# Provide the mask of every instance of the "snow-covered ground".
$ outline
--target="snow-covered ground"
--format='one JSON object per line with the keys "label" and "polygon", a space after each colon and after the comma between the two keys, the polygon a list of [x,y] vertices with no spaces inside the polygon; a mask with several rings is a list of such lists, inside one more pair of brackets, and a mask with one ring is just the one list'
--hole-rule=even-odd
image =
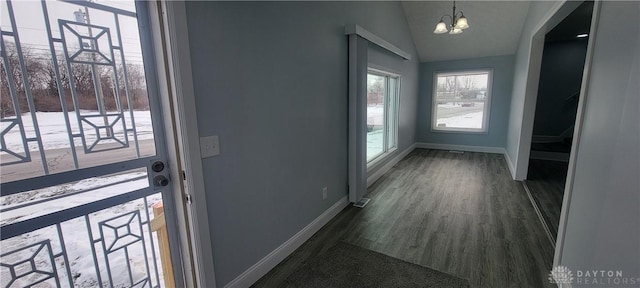
{"label": "snow-covered ground", "polygon": [[475,103],[469,103],[474,106],[464,106],[460,103],[448,103],[438,104],[437,108],[439,117],[437,121],[438,126],[445,125],[445,127],[454,128],[468,128],[472,129],[477,128],[477,129],[482,128],[484,109],[484,103],[477,102]]}
{"label": "snow-covered ground", "polygon": [[467,114],[451,117],[445,118],[441,118],[437,120],[438,125],[443,124],[447,125],[444,127],[465,128],[478,128],[476,129],[482,128],[482,122],[483,112],[473,112]]}
{"label": "snow-covered ground", "polygon": [[381,105],[377,106],[367,106],[367,126],[374,130],[367,132],[367,138],[366,136],[367,146],[367,162],[374,158],[378,156],[383,150],[383,136],[384,138],[382,127],[384,120],[384,107]]}
{"label": "snow-covered ground", "polygon": [[[44,150],[63,148],[70,147],[65,118],[63,112],[36,112],[36,117],[43,142]],[[153,132],[151,120],[151,116],[149,111],[133,111],[136,131],[139,140],[149,139],[153,139]],[[15,152],[24,152],[22,140],[18,126],[16,124],[5,136],[5,141],[8,149]],[[24,113],[21,118],[24,124],[25,132],[27,138],[35,138],[36,135],[32,117],[29,113]],[[114,126],[114,136],[119,139],[124,139],[122,120],[112,116],[108,118],[108,123],[117,122]],[[86,121],[90,122],[96,125],[104,125],[104,118],[94,111],[80,111],[83,116],[91,116]],[[69,123],[74,134],[80,133],[76,112],[68,112]],[[83,121],[82,125],[89,142],[95,139],[95,129],[87,123]],[[124,119],[127,129],[132,129],[130,111],[124,111]],[[30,151],[39,150],[38,143],[34,141],[28,142]],[[0,122],[0,131],[5,129],[10,124],[7,122]],[[10,119],[16,117],[8,117],[4,119]],[[133,137],[130,133],[127,137]],[[101,133],[105,136],[103,129]],[[102,143],[108,143],[107,140]],[[130,141],[134,139],[129,138]]]}
{"label": "snow-covered ground", "polygon": [[[131,219],[130,229],[132,234],[144,237],[144,248],[141,241],[129,246],[127,258],[123,249],[110,253],[108,256],[114,287],[130,287],[127,263],[131,266],[133,282],[147,276],[145,258],[149,258],[149,270],[154,286],[158,283],[155,276],[155,270],[157,264],[160,282],[163,279],[156,236],[153,232],[153,249],[147,225],[139,225],[138,219],[143,223],[153,218],[151,206],[162,201],[160,193],[148,196],[145,203],[144,199],[139,199],[114,206],[88,215],[92,234],[95,240],[102,235],[107,248],[115,242],[116,248],[136,239],[131,236],[127,236],[118,241],[113,230],[105,226],[101,230],[98,223],[102,221],[113,226],[125,225]],[[0,204],[0,224],[4,225],[28,219],[95,201],[136,189],[147,187],[149,183],[144,171],[85,179],[75,183],[31,191],[15,195],[2,197]],[[85,217],[79,217],[61,223],[61,228],[70,268],[72,280],[75,287],[94,287],[99,286]],[[36,247],[7,255],[7,253],[41,241],[50,239],[53,254],[61,252],[61,242],[55,225],[44,228],[1,241],[0,252],[3,256],[1,261],[6,264],[15,263],[34,254]],[[94,245],[103,284],[109,283],[102,241]],[[36,267],[44,271],[52,271],[47,251],[43,250],[35,257]],[[64,259],[58,256],[55,261],[63,288],[69,286]],[[17,280],[17,287],[23,287],[43,277],[36,273]],[[4,288],[10,278],[8,269],[1,269],[0,280]],[[38,203],[51,197],[61,197],[59,199]],[[27,272],[31,268],[23,267]],[[154,252],[156,256],[155,262],[153,256]],[[123,233],[122,227],[118,232]]]}
{"label": "snow-covered ground", "polygon": [[[147,225],[140,226],[140,222],[144,223],[153,218],[151,206],[162,201],[162,196],[158,193],[143,198],[120,204],[87,215],[62,222],[60,226],[64,240],[62,243],[56,226],[51,226],[17,236],[0,242],[1,263],[12,264],[28,258],[35,254],[35,264],[38,270],[52,272],[47,248],[41,249],[39,245],[14,253],[10,252],[47,240],[51,241],[51,249],[53,254],[61,253],[63,243],[68,256],[68,262],[74,287],[99,287],[92,247],[96,250],[97,265],[103,286],[113,282],[113,287],[129,287],[130,276],[134,282],[147,276],[147,262],[153,286],[163,285],[156,233],[150,233]],[[59,211],[75,207],[109,197],[148,187],[149,181],[145,171],[136,170],[123,173],[85,179],[77,182],[0,197],[0,225],[3,226]],[[37,116],[45,150],[65,148],[70,147],[63,112],[37,112]],[[135,111],[134,114],[139,140],[154,138],[149,111]],[[19,130],[15,127],[5,135],[5,141],[9,149],[19,152],[23,150]],[[59,256],[54,259],[62,287],[69,287],[69,281],[63,257]],[[24,287],[45,278],[42,274],[34,273],[19,278],[11,287]],[[105,249],[114,243],[114,249],[131,242],[135,243],[126,248],[114,251],[107,256],[113,279],[108,278]],[[23,119],[28,137],[35,137],[33,122],[29,114],[23,114]],[[5,267],[0,267],[0,286],[7,287],[10,280],[10,271]],[[79,132],[75,112],[68,113],[74,134]],[[17,269],[18,275],[32,269],[26,264],[20,264]],[[52,279],[37,285],[37,287],[56,287]],[[88,232],[89,225],[94,240],[102,237],[104,241],[92,244]],[[116,227],[131,223],[115,231],[105,226],[99,227],[102,221],[106,224]],[[116,136],[124,136],[121,123],[114,131]],[[124,112],[127,129],[131,127],[129,112]],[[39,149],[34,141],[28,144],[31,151]],[[137,236],[144,236],[144,241],[135,242]],[[127,227],[134,236],[125,236]],[[82,111],[83,115],[97,114],[94,112]],[[98,117],[90,121],[102,121],[102,117]],[[159,275],[159,284],[155,272],[157,267]],[[2,123],[1,129],[7,128],[6,123]],[[94,129],[84,129],[92,134]],[[108,152],[101,152],[108,157]],[[132,274],[127,273],[131,267]]]}
{"label": "snow-covered ground", "polygon": [[379,126],[383,125],[384,113],[384,107],[380,105],[381,106],[367,106],[367,125],[372,125]]}
{"label": "snow-covered ground", "polygon": [[375,130],[367,133],[366,139],[367,143],[367,153],[366,151],[367,158],[367,162],[373,159],[381,154],[383,150],[383,144],[384,146],[383,139],[384,135],[383,134],[383,130]]}

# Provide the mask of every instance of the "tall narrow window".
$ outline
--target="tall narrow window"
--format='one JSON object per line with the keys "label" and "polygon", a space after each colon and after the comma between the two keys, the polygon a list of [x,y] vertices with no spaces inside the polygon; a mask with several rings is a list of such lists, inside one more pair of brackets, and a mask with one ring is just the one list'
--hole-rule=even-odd
{"label": "tall narrow window", "polygon": [[491,70],[480,70],[478,71],[468,71],[449,73],[436,73],[434,79],[433,109],[432,130],[437,131],[480,132],[487,132],[489,113],[489,103],[491,87]]}
{"label": "tall narrow window", "polygon": [[398,103],[400,84],[400,76],[377,70],[369,69],[367,81],[367,162],[372,163],[396,149],[397,145],[398,125]]}

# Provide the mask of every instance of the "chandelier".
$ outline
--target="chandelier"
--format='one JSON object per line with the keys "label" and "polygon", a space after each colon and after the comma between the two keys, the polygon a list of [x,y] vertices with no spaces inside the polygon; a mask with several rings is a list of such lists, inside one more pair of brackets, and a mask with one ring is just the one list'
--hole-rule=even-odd
{"label": "chandelier", "polygon": [[[442,16],[440,22],[436,26],[434,32],[436,34],[441,34],[449,32],[449,34],[456,35],[454,34],[459,34],[463,33],[463,29],[466,29],[470,27],[466,18],[461,9],[459,15],[456,14],[456,10],[455,1],[453,1],[453,11],[452,15],[445,15]],[[451,19],[450,31],[447,27],[447,25],[444,20],[444,19],[447,16]]]}

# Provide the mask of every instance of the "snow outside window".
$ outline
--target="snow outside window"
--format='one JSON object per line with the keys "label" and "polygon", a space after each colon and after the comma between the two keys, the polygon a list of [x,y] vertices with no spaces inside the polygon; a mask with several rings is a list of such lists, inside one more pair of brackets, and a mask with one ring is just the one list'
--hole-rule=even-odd
{"label": "snow outside window", "polygon": [[439,73],[435,73],[434,78],[432,130],[437,131],[470,132],[487,132],[488,128],[488,123],[490,102],[492,70],[478,70],[476,71],[470,71]]}
{"label": "snow outside window", "polygon": [[379,70],[369,69],[367,77],[367,146],[366,156],[368,164],[372,164],[395,150],[397,146],[398,116],[398,103],[400,84],[400,76]]}

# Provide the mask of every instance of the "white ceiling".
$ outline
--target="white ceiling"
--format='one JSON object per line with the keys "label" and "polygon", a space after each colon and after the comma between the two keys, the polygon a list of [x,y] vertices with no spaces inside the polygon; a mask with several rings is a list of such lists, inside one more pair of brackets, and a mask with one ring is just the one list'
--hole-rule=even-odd
{"label": "white ceiling", "polygon": [[[442,34],[434,34],[433,30],[443,15],[452,13],[453,1],[403,1],[402,4],[417,51],[421,62],[472,58],[515,54],[529,6],[529,1],[456,1],[456,11],[462,10],[467,18],[470,26],[464,33],[456,35]],[[447,16],[444,22],[451,23]]]}

